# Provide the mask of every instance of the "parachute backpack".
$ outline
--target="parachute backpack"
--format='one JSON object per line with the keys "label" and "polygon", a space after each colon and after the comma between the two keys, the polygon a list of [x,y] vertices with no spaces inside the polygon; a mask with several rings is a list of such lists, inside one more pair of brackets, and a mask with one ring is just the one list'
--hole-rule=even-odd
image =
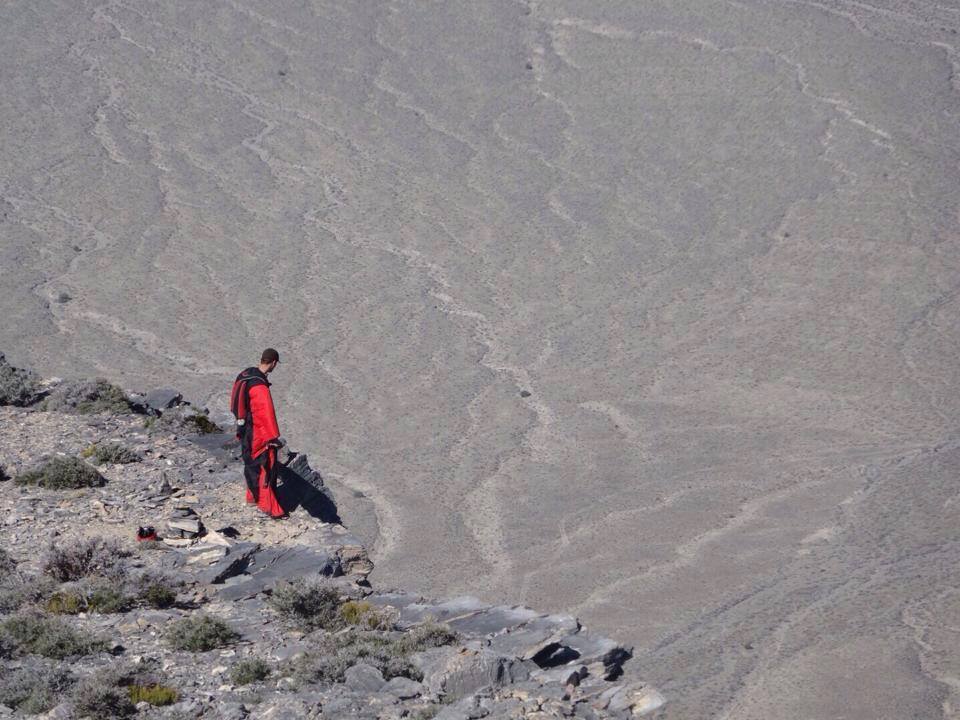
{"label": "parachute backpack", "polygon": [[269,385],[257,368],[250,367],[241,372],[235,379],[231,393],[231,410],[236,420],[236,437],[240,444],[242,456],[245,462],[252,460],[253,426],[253,420],[250,405],[249,388],[258,385]]}

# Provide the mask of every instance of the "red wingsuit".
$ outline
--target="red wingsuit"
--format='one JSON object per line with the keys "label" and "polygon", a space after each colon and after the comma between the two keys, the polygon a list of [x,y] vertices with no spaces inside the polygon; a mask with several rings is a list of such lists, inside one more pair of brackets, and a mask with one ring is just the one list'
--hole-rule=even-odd
{"label": "red wingsuit", "polygon": [[[250,408],[253,419],[253,439],[251,455],[259,465],[257,506],[263,511],[274,517],[284,516],[285,512],[278,502],[274,490],[276,485],[277,459],[276,454],[277,448],[270,443],[278,438],[280,434],[269,386],[264,383],[249,387]],[[253,499],[248,488],[248,502]]]}
{"label": "red wingsuit", "polygon": [[[278,468],[276,454],[277,448],[273,443],[280,435],[267,377],[256,368],[248,368],[235,382],[232,398],[236,399],[238,395],[238,384],[244,379],[252,380],[247,386],[250,407],[246,408],[240,403],[240,416],[247,418],[248,424],[252,425],[252,437],[246,435],[250,440],[249,453],[244,452],[244,473],[247,481],[246,502],[256,503],[260,510],[274,517],[283,517],[285,512],[277,500],[275,491]],[[249,433],[250,428],[246,427],[243,432]]]}

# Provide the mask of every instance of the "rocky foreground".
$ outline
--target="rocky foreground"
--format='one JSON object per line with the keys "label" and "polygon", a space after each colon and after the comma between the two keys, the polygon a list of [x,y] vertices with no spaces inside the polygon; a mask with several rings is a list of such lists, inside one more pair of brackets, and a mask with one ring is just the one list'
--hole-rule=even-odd
{"label": "rocky foreground", "polygon": [[651,714],[665,702],[657,691],[642,684],[617,682],[631,649],[585,631],[574,617],[539,613],[526,607],[490,606],[468,596],[440,602],[399,591],[372,588],[367,578],[373,567],[362,544],[338,520],[334,499],[304,455],[287,451],[278,495],[291,517],[275,522],[244,503],[241,468],[232,436],[221,429],[227,419],[213,418],[168,388],[140,395],[126,393],[104,381],[42,381],[31,373],[12,368],[0,357],[0,715],[31,714],[47,717],[250,718],[625,718]]}

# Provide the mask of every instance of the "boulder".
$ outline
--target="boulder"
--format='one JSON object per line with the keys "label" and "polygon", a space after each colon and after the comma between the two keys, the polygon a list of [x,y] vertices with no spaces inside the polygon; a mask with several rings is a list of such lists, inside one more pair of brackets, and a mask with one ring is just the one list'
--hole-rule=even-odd
{"label": "boulder", "polygon": [[400,676],[390,679],[379,691],[394,696],[401,700],[411,699],[422,695],[426,688],[422,683],[403,677]]}
{"label": "boulder", "polygon": [[473,650],[464,648],[459,650],[449,647],[425,651],[414,655],[412,660],[424,674],[423,682],[433,693],[452,698],[462,698],[486,687],[499,687],[530,679],[530,671],[536,667],[532,663],[513,657],[504,656],[486,649]]}
{"label": "boulder", "polygon": [[172,388],[158,388],[147,393],[143,399],[143,404],[148,408],[160,412],[173,407],[181,403],[183,399],[181,393]]}
{"label": "boulder", "polygon": [[370,665],[363,663],[358,663],[346,669],[344,676],[344,681],[347,687],[354,691],[372,693],[379,692],[386,682],[380,670]]}
{"label": "boulder", "polygon": [[448,624],[452,630],[462,634],[475,636],[496,635],[515,628],[539,616],[540,614],[528,608],[520,606],[497,606],[483,609],[472,614],[449,620]]}
{"label": "boulder", "polygon": [[225,556],[214,564],[203,571],[200,577],[201,582],[208,584],[222,584],[229,578],[239,575],[244,572],[249,564],[251,558],[260,548],[259,543],[242,542],[231,545],[228,549]]}
{"label": "boulder", "polygon": [[400,627],[411,627],[431,619],[438,622],[445,622],[451,619],[474,614],[479,611],[489,609],[490,606],[471,596],[462,596],[440,603],[412,603],[401,609],[399,623]]}
{"label": "boulder", "polygon": [[301,578],[334,577],[343,574],[338,558],[323,550],[298,545],[274,547],[263,549],[253,555],[240,572],[219,590],[218,595],[222,600],[234,600],[252,597],[264,591],[271,590],[282,582],[294,582]]}

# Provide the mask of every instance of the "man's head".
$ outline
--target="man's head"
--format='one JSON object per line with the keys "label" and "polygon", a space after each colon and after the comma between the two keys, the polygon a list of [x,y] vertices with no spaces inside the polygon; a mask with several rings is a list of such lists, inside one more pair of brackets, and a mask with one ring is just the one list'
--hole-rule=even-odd
{"label": "man's head", "polygon": [[268,348],[263,351],[261,357],[259,367],[260,370],[265,373],[270,373],[275,369],[280,360],[278,351],[272,348]]}

